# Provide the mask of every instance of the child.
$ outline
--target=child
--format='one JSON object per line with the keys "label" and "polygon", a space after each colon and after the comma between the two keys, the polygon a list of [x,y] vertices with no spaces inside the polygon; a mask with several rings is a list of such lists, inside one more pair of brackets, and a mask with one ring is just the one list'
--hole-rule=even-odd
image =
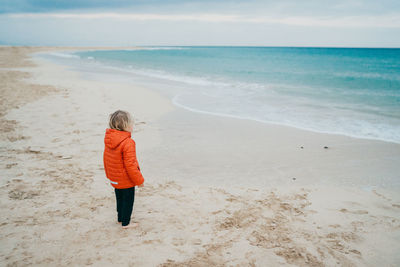
{"label": "child", "polygon": [[137,226],[137,224],[130,224],[130,219],[133,207],[135,191],[135,186],[143,186],[144,179],[140,171],[139,165],[136,156],[135,143],[133,139],[131,139],[131,133],[133,129],[133,122],[129,112],[118,110],[110,115],[109,123],[109,127],[106,131],[104,140],[105,146],[103,157],[105,173],[111,184],[115,189],[116,201],[117,205],[118,221],[124,229]]}

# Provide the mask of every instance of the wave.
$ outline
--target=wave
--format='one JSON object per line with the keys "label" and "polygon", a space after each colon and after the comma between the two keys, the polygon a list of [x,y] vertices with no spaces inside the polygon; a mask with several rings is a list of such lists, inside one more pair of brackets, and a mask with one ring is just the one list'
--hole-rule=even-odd
{"label": "wave", "polygon": [[340,72],[332,73],[331,75],[338,77],[350,79],[357,78],[372,79],[389,80],[396,81],[400,81],[400,75],[392,73],[372,73],[374,72],[369,73],[355,72],[356,71],[352,72],[348,71],[350,72]]}
{"label": "wave", "polygon": [[80,59],[80,56],[78,55],[73,54],[69,53],[57,52],[47,52],[44,54],[56,57],[65,58],[69,58]]}
{"label": "wave", "polygon": [[[172,102],[175,106],[194,112],[203,114],[256,121],[262,123],[286,126],[309,131],[328,134],[334,134],[347,136],[362,139],[377,140],[396,143],[400,144],[400,126],[396,127],[390,124],[384,123],[372,123],[361,118],[357,119],[351,118],[321,119],[313,118],[312,112],[305,116],[303,120],[296,118],[291,119],[278,108],[273,113],[269,118],[258,117],[257,114],[245,114],[245,112],[238,114],[233,114],[233,112],[223,112],[205,108],[206,107],[194,107],[194,105],[187,105],[188,101],[182,99],[188,93],[181,93],[172,98]],[[267,113],[274,109],[273,107],[269,106]],[[199,95],[193,95],[194,98],[199,99]]]}
{"label": "wave", "polygon": [[185,47],[139,47],[134,49],[135,50],[184,50],[189,49],[191,48]]}
{"label": "wave", "polygon": [[131,64],[126,67],[103,65],[104,68],[120,71],[126,72],[134,74],[148,77],[168,80],[170,81],[181,82],[194,85],[201,85],[205,86],[214,85],[223,86],[227,86],[228,84],[220,82],[215,82],[210,80],[206,77],[195,77],[180,75],[172,74],[168,72],[158,70],[146,69],[143,68],[141,69],[134,68]]}

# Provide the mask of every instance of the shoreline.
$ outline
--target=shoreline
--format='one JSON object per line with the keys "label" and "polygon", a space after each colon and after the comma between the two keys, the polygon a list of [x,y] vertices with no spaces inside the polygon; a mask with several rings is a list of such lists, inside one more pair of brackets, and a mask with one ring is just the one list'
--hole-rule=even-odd
{"label": "shoreline", "polygon": [[183,105],[176,103],[173,98],[172,100],[173,104],[180,108],[188,110],[188,111],[213,116],[223,117],[235,119],[242,120],[252,121],[257,123],[266,124],[270,126],[277,126],[286,127],[298,130],[310,132],[318,134],[325,134],[334,136],[338,136],[357,139],[365,140],[375,142],[379,142],[390,143],[394,145],[400,145],[398,142],[381,139],[372,138],[364,137],[353,135],[341,133],[335,133],[319,131],[305,128],[298,127],[290,125],[260,120],[259,119],[247,118],[233,115],[223,114],[205,111],[198,110],[193,108],[187,107]]}
{"label": "shoreline", "polygon": [[[200,106],[196,106],[195,102],[189,104],[191,100],[186,96],[191,95],[195,96],[198,90],[208,92],[206,87],[223,86],[229,85],[236,86],[236,83],[230,84],[229,81],[222,82],[222,81],[217,82],[206,79],[204,80],[196,76],[187,77],[176,74],[160,72],[146,72],[146,69],[136,69],[131,66],[108,65],[101,62],[101,55],[99,55],[100,61],[97,60],[97,54],[79,55],[71,55],[68,53],[64,55],[53,55],[44,56],[46,60],[50,60],[54,63],[67,65],[71,68],[77,70],[87,72],[87,69],[94,68],[103,73],[112,72],[115,78],[119,73],[122,80],[122,75],[131,78],[123,78],[129,83],[137,87],[139,80],[141,87],[149,88],[163,94],[167,94],[166,91],[174,91],[171,96],[171,101],[177,106],[193,112],[218,116],[241,119],[250,120],[267,124],[292,127],[297,129],[319,133],[346,136],[359,139],[374,140],[387,142],[395,144],[400,144],[399,138],[396,139],[395,122],[391,121],[392,125],[387,124],[379,126],[375,126],[363,118],[364,115],[360,115],[360,121],[352,117],[351,113],[347,114],[349,122],[344,119],[345,127],[341,127],[336,120],[332,118],[333,123],[302,123],[283,117],[278,120],[279,116],[265,117],[249,113],[245,116],[232,111],[226,112],[212,108],[214,111],[208,109]],[[63,57],[73,57],[81,59],[63,59]],[[209,85],[201,85],[201,82],[210,83]],[[86,49],[81,52],[89,51],[93,51],[93,49]],[[330,119],[325,118],[320,121],[330,121]],[[318,111],[314,110],[309,114],[315,113]],[[167,84],[168,89],[162,88]],[[202,99],[200,94],[196,96]],[[354,124],[359,126],[357,127],[351,126]],[[383,127],[387,128],[385,133]],[[276,104],[270,103],[273,107]],[[117,52],[121,50],[116,48]],[[145,48],[136,48],[140,50]],[[384,121],[385,117],[380,119]],[[350,120],[354,122],[349,124]],[[381,129],[379,131],[373,129]]]}
{"label": "shoreline", "polygon": [[[17,121],[20,126],[16,131],[26,138],[2,142],[2,157],[9,168],[5,167],[7,183],[2,187],[0,233],[3,241],[1,257],[3,262],[19,264],[86,264],[105,265],[123,263],[126,258],[130,263],[141,266],[230,265],[254,264],[263,266],[290,265],[301,266],[398,264],[400,208],[399,189],[393,184],[388,188],[373,187],[364,191],[361,186],[378,177],[384,182],[396,182],[400,159],[398,146],[389,143],[315,133],[285,127],[189,112],[175,107],[167,97],[149,89],[119,82],[88,80],[81,74],[50,63],[35,61],[38,66],[28,69],[32,74],[29,83],[56,87],[57,91],[8,112],[5,118]],[[139,229],[124,233],[114,222],[114,195],[102,168],[101,155],[103,147],[102,139],[107,122],[107,115],[119,107],[134,113],[137,127],[132,135],[137,143],[138,158],[146,180],[144,188],[137,191],[133,219],[141,224]],[[48,233],[48,225],[54,225],[55,231]],[[355,185],[342,183],[350,179]]]}

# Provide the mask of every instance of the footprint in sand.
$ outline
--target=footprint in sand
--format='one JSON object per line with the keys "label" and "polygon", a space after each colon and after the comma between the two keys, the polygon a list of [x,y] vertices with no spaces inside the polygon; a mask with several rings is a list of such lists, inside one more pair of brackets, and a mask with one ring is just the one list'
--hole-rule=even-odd
{"label": "footprint in sand", "polygon": [[6,166],[6,170],[7,169],[13,168],[12,167],[17,165],[17,163],[10,163],[12,164],[7,164]]}
{"label": "footprint in sand", "polygon": [[17,189],[15,190],[10,190],[8,194],[10,199],[18,200],[31,199],[39,195],[39,193],[38,192],[28,191],[29,192],[23,191]]}
{"label": "footprint in sand", "polygon": [[172,244],[175,246],[181,246],[185,244],[185,240],[180,238],[175,238],[172,240]]}
{"label": "footprint in sand", "polygon": [[196,239],[192,240],[192,245],[201,245],[202,243],[201,239]]}
{"label": "footprint in sand", "polygon": [[388,198],[382,194],[378,193],[376,190],[372,190],[373,193],[379,197],[387,201],[391,201],[393,199]]}
{"label": "footprint in sand", "polygon": [[339,211],[343,213],[360,214],[358,215],[368,214],[368,211],[364,210],[362,210],[350,211],[344,208],[340,209]]}
{"label": "footprint in sand", "polygon": [[155,239],[153,240],[144,240],[143,243],[146,244],[152,244],[156,243],[160,244],[163,242],[159,239]]}

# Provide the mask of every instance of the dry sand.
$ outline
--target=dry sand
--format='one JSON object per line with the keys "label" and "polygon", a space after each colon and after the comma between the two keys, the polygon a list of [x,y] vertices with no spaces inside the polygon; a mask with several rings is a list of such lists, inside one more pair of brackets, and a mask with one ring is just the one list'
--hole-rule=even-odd
{"label": "dry sand", "polygon": [[[396,266],[400,265],[400,197],[399,193],[400,145],[396,144],[302,131],[292,128],[194,113],[174,107],[169,99],[156,91],[116,81],[97,81],[61,66],[38,59],[30,60],[26,57],[31,53],[51,49],[0,47],[1,101],[1,164],[2,172],[0,202],[0,262],[2,266],[45,265],[52,266],[79,265],[111,266],[238,266]],[[141,225],[136,229],[124,230],[116,223],[115,201],[112,189],[105,178],[102,164],[103,136],[109,113],[120,108],[135,113],[136,127],[133,136],[137,143],[138,156],[145,179],[145,187],[137,189],[133,219]]]}

